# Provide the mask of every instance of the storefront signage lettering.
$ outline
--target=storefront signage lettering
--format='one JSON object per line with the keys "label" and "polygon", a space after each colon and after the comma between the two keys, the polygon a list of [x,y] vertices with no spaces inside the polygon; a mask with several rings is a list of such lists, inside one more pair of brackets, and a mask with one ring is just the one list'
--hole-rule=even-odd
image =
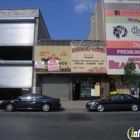
{"label": "storefront signage lettering", "polygon": [[[71,50],[72,48],[71,53],[72,51],[71,58],[71,72],[76,73],[107,73],[106,70],[106,47],[104,46],[88,46],[86,41],[82,41],[84,42],[78,42],[77,45],[78,43],[77,47],[75,43],[71,42],[71,47],[72,45]],[[82,45],[84,44],[85,46]]]}
{"label": "storefront signage lettering", "polygon": [[126,4],[126,8],[129,9],[140,9],[140,5],[136,4]]}
{"label": "storefront signage lettering", "polygon": [[128,20],[128,22],[140,23],[140,20],[137,18],[127,18]]}
{"label": "storefront signage lettering", "polygon": [[39,52],[40,56],[45,56],[46,54],[50,54],[50,52]]}
{"label": "storefront signage lettering", "polygon": [[87,71],[94,73],[106,73],[107,72],[105,68],[103,67],[104,68],[100,67],[101,68],[97,67],[95,67],[90,69]]}
{"label": "storefront signage lettering", "polygon": [[128,57],[128,61],[140,61],[140,57]]}
{"label": "storefront signage lettering", "polygon": [[117,50],[117,54],[140,54],[140,50]]}
{"label": "storefront signage lettering", "polygon": [[59,55],[62,56],[67,56],[67,52],[63,52]]}
{"label": "storefront signage lettering", "polygon": [[131,30],[132,33],[137,36],[140,36],[140,29],[136,26],[134,26]]}
{"label": "storefront signage lettering", "polygon": [[[51,61],[51,59],[42,58],[41,60],[45,62],[46,65],[50,59]],[[60,62],[59,60],[59,65],[67,65],[67,62],[64,61]],[[53,60],[55,60],[54,58]],[[56,58],[56,60],[57,60],[57,59]]]}
{"label": "storefront signage lettering", "polygon": [[133,42],[133,47],[140,47],[140,43],[137,42]]}
{"label": "storefront signage lettering", "polygon": [[[109,69],[123,69],[125,66],[127,62],[116,62],[113,60],[109,60]],[[140,62],[135,62],[136,61],[140,61],[140,58],[135,58],[134,61],[133,58],[128,58],[128,61],[130,61],[133,60],[134,62],[137,67],[138,65],[139,70],[140,68]]]}

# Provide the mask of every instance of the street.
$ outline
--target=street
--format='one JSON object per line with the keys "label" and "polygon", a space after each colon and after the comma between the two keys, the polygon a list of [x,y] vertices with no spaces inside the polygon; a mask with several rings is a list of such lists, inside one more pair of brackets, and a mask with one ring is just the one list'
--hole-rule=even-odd
{"label": "street", "polygon": [[122,111],[118,112],[120,111],[112,112],[114,111],[106,112],[90,112],[84,109],[80,109],[82,110],[65,110],[49,112],[47,113],[39,111],[21,111],[7,112],[4,110],[0,110],[0,140],[127,140],[127,131],[130,127],[134,127],[137,131],[140,129],[140,112]]}

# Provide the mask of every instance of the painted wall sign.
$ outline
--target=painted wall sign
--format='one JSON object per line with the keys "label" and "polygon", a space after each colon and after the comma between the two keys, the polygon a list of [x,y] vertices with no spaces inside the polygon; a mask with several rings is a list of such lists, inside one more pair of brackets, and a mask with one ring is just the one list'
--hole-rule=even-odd
{"label": "painted wall sign", "polygon": [[[51,45],[53,46],[36,46],[35,55],[35,61],[43,61],[45,66],[43,69],[43,66],[41,70],[41,68],[39,68],[40,70],[37,69],[37,67],[36,67],[36,71],[48,72],[46,71],[50,70],[48,68],[48,62],[51,60],[59,60],[59,71],[62,72],[70,72],[71,70],[71,47],[69,46],[55,46]],[[58,71],[57,69],[56,71]]]}
{"label": "painted wall sign", "polygon": [[107,73],[106,68],[106,47],[104,46],[91,46],[93,45],[89,46],[80,46],[71,42],[71,72],[74,73]]}

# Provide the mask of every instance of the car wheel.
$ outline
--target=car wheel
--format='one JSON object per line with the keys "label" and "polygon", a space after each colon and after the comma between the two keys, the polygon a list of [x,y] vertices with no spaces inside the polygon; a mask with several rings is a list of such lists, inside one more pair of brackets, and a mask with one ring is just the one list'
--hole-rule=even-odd
{"label": "car wheel", "polygon": [[96,110],[99,112],[103,112],[104,110],[104,106],[102,104],[98,104],[100,105],[97,105]]}
{"label": "car wheel", "polygon": [[6,107],[6,111],[10,112],[14,110],[14,108],[13,104],[7,104]]}
{"label": "car wheel", "polygon": [[42,110],[45,112],[49,112],[50,110],[50,105],[48,104],[43,104],[42,106]]}
{"label": "car wheel", "polygon": [[139,109],[137,104],[132,104],[131,106],[131,110],[134,111],[138,111],[138,109]]}

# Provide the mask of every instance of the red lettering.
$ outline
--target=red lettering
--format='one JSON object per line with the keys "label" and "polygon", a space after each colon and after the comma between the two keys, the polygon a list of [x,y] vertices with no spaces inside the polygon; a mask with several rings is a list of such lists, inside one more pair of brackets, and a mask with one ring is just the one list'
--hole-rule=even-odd
{"label": "red lettering", "polygon": [[122,61],[120,68],[121,69],[125,67],[125,63],[123,62]]}
{"label": "red lettering", "polygon": [[109,69],[114,69],[115,67],[115,62],[112,60],[110,60],[109,63]]}

